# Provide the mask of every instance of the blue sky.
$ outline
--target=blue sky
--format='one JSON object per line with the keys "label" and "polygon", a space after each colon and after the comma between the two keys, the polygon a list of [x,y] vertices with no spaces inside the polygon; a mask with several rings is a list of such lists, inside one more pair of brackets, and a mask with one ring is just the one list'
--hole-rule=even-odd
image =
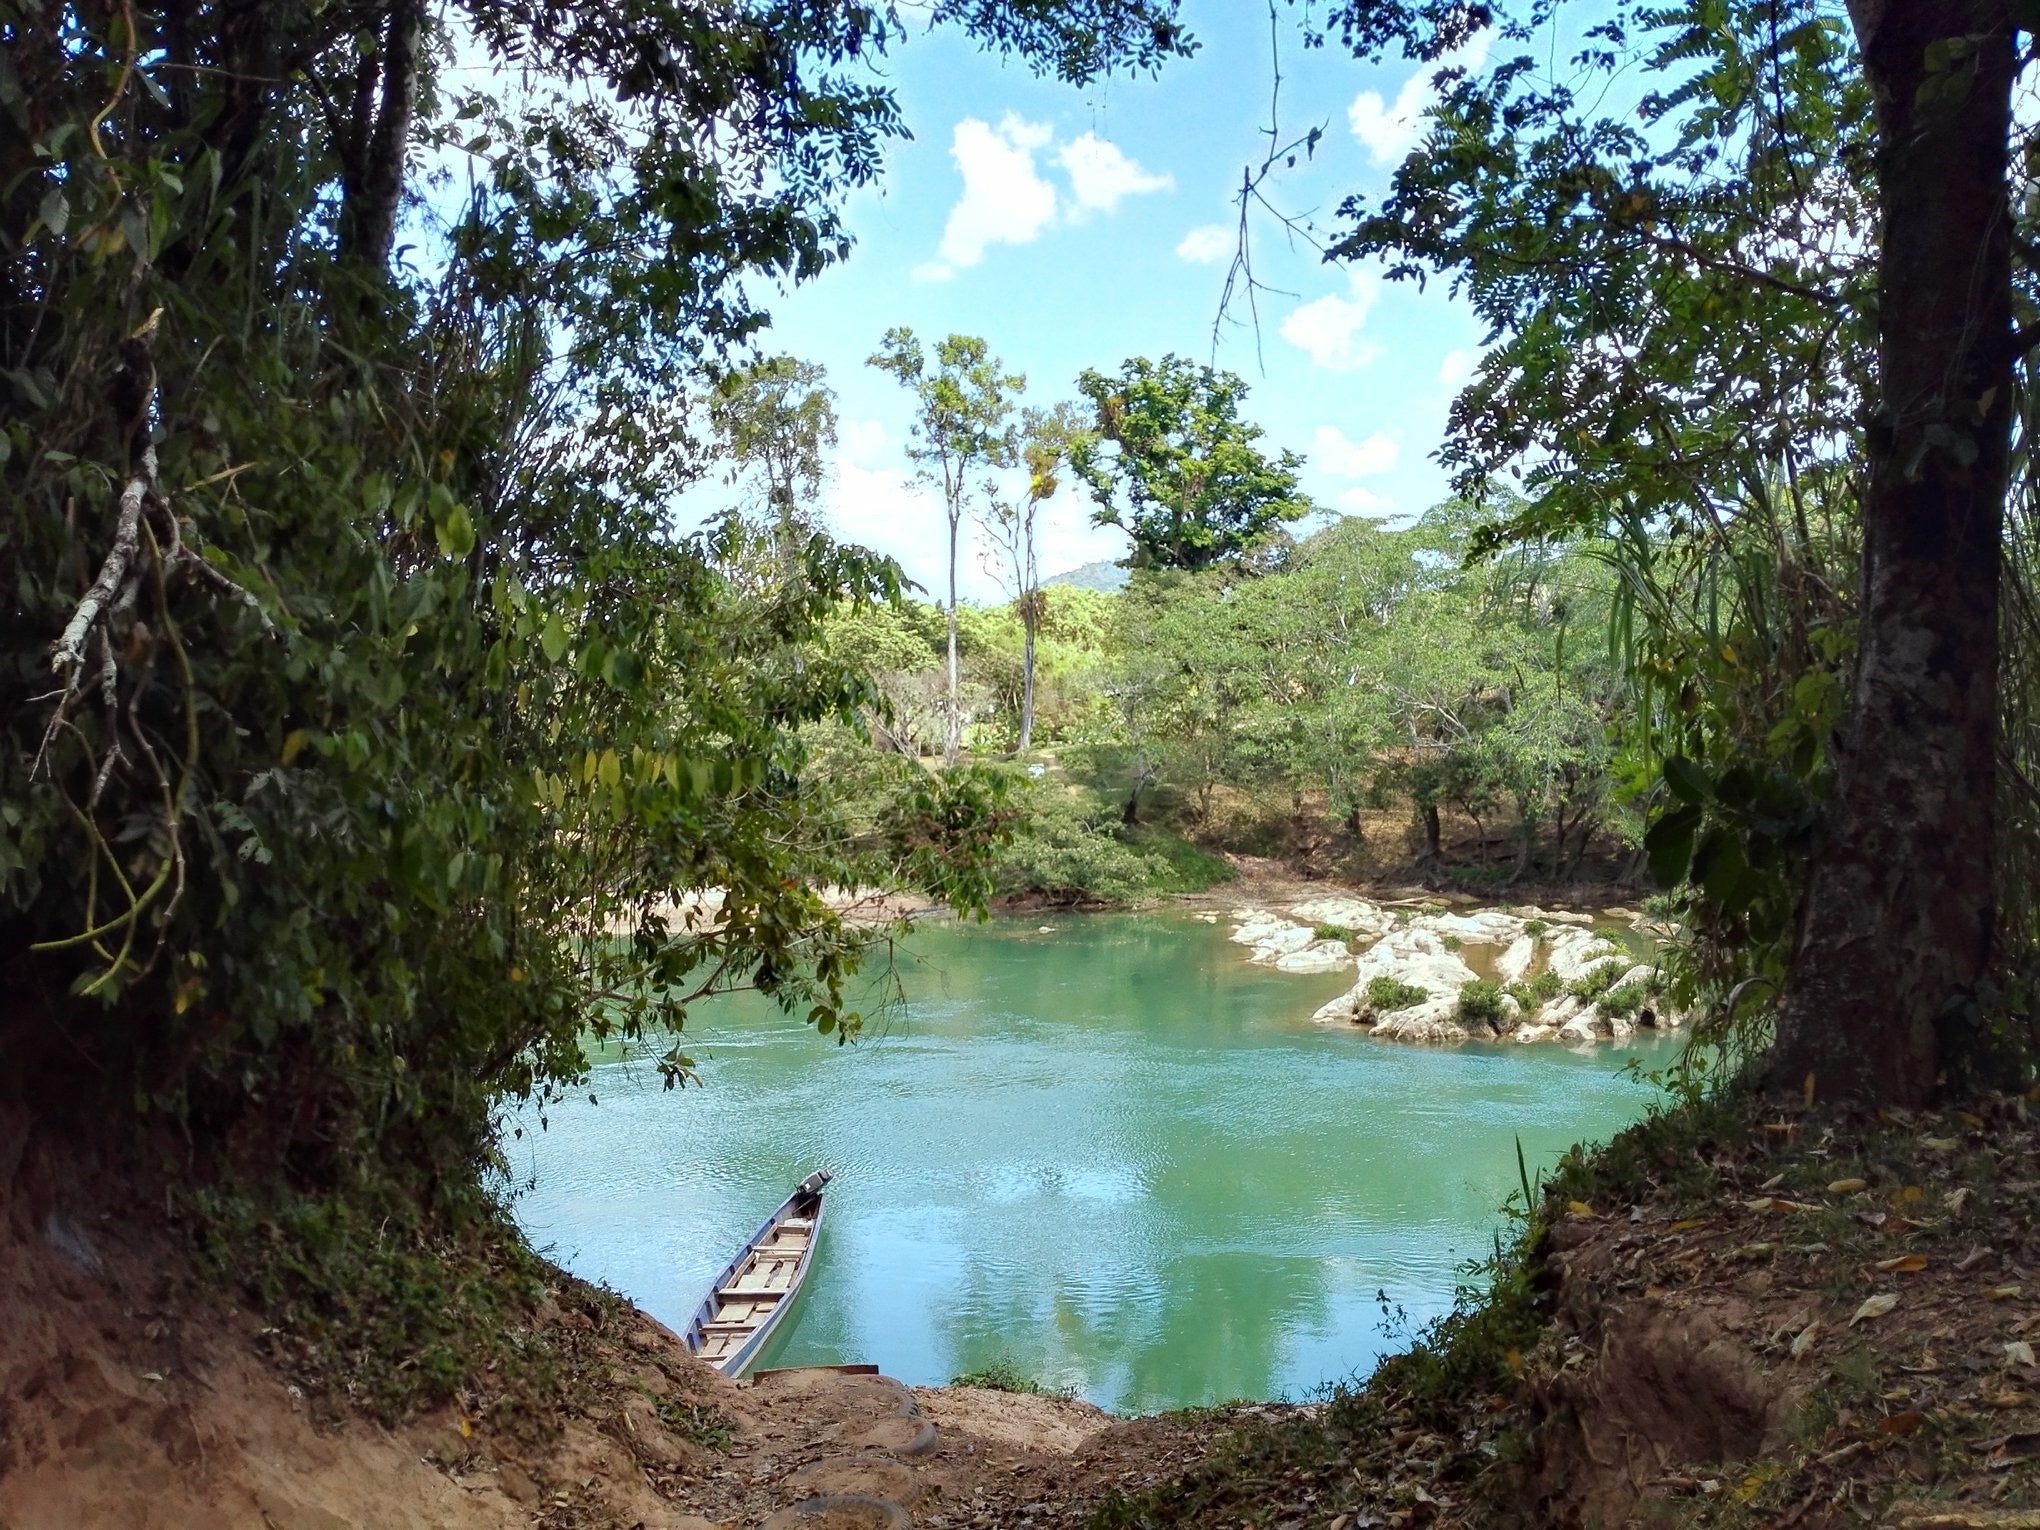
{"label": "blue sky", "polygon": [[[939,503],[915,486],[903,452],[911,403],[897,383],[864,364],[887,327],[904,323],[929,342],[952,331],[982,335],[1010,369],[1026,373],[1030,404],[1074,398],[1077,373],[1169,351],[1212,360],[1212,328],[1234,242],[1234,193],[1245,165],[1263,153],[1271,76],[1266,10],[1245,0],[1189,0],[1184,13],[1203,47],[1151,79],[1114,79],[1080,92],[999,63],[950,33],[913,37],[887,64],[915,139],[894,146],[881,184],[852,198],[847,222],[859,245],[847,263],[777,300],[766,346],[824,364],[837,397],[842,439],[826,513],[836,533],[893,555],[934,594],[942,592],[945,530]],[[1451,399],[1480,345],[1478,324],[1439,287],[1382,281],[1378,270],[1329,266],[1263,215],[1253,222],[1257,274],[1280,292],[1261,294],[1259,348],[1251,328],[1228,329],[1214,359],[1250,382],[1246,413],[1267,431],[1267,445],[1306,455],[1305,488],[1327,508],[1378,516],[1414,515],[1444,495],[1445,477],[1433,460]],[[1305,54],[1284,11],[1281,123],[1286,138],[1322,126],[1316,158],[1270,183],[1277,204],[1328,229],[1346,192],[1379,194],[1417,131],[1432,71],[1401,59],[1366,67],[1333,48]],[[1048,512],[1041,563],[1045,574],[1124,552],[1119,533],[1089,526],[1089,500],[1067,492]],[[970,555],[964,597],[996,600],[1002,588]]]}

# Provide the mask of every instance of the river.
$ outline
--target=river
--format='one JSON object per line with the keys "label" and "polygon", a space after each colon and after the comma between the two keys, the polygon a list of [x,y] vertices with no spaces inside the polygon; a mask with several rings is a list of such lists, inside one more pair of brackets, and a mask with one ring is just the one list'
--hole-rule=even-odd
{"label": "river", "polygon": [[1351,978],[1281,974],[1250,965],[1222,928],[1170,914],[1072,917],[923,928],[900,948],[904,1002],[873,1018],[862,1041],[841,1048],[750,995],[698,1007],[687,1033],[703,1087],[667,1093],[650,1065],[606,1054],[584,1096],[504,1143],[523,1190],[517,1214],[534,1242],[581,1276],[608,1284],[679,1329],[717,1270],[798,1178],[824,1163],[836,1169],[822,1245],[799,1302],[759,1362],[768,1366],[870,1361],[909,1383],[932,1384],[997,1362],[1118,1411],[1148,1411],[1241,1398],[1299,1397],[1366,1372],[1414,1326],[1448,1307],[1465,1262],[1490,1250],[1502,1201],[1518,1183],[1517,1141],[1534,1171],[1580,1138],[1600,1139],[1641,1114],[1656,1091],[1619,1070],[1632,1058],[1668,1062],[1675,1040],[1577,1053],[1553,1046],[1405,1047],[1311,1024],[1308,1017]]}

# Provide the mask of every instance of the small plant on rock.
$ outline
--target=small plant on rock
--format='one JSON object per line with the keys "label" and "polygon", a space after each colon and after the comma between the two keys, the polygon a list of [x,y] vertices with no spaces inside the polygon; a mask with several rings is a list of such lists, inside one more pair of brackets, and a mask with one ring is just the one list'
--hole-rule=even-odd
{"label": "small plant on rock", "polygon": [[1587,970],[1576,980],[1567,986],[1567,993],[1585,1002],[1596,1002],[1614,986],[1625,970],[1625,964],[1619,959],[1610,959],[1597,964]]}
{"label": "small plant on rock", "polygon": [[1529,978],[1508,985],[1505,991],[1517,1000],[1527,1017],[1534,1014],[1546,1003],[1564,991],[1565,985],[1556,973],[1547,970]]}
{"label": "small plant on rock", "polygon": [[1387,1013],[1413,1007],[1426,1001],[1430,997],[1426,990],[1385,974],[1374,977],[1369,983],[1367,990],[1367,1007],[1377,1013]]}
{"label": "small plant on rock", "polygon": [[1504,1019],[1503,1001],[1505,992],[1498,984],[1482,980],[1476,980],[1463,984],[1459,992],[1457,1016],[1462,1023],[1500,1029]]}
{"label": "small plant on rock", "polygon": [[1344,944],[1350,948],[1354,940],[1354,932],[1346,927],[1330,924],[1319,924],[1314,928],[1313,935],[1315,940],[1337,942]]}
{"label": "small plant on rock", "polygon": [[1649,996],[1646,984],[1640,980],[1608,989],[1598,1000],[1598,1008],[1603,1015],[1611,1017],[1630,1017],[1638,1013],[1644,1006]]}

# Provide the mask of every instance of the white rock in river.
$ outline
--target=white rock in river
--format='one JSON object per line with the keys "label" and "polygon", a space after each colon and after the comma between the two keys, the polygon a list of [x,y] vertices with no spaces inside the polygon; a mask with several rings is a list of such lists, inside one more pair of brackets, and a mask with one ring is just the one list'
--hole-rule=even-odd
{"label": "white rock in river", "polygon": [[1523,922],[1497,909],[1470,914],[1446,914],[1425,918],[1420,922],[1441,934],[1451,935],[1462,941],[1483,944],[1506,944],[1513,941],[1521,933]]}
{"label": "white rock in river", "polygon": [[1354,958],[1343,941],[1316,941],[1277,957],[1273,964],[1280,972],[1307,973],[1337,971],[1353,965]]}
{"label": "white rock in river", "polygon": [[1250,946],[1256,944],[1268,935],[1291,926],[1292,922],[1265,910],[1253,909],[1237,909],[1231,914],[1237,925],[1228,938],[1234,942]]}
{"label": "white rock in river", "polygon": [[1350,930],[1357,935],[1370,937],[1382,934],[1393,926],[1393,916],[1378,906],[1361,899],[1346,897],[1333,897],[1314,900],[1293,906],[1290,911],[1293,917],[1319,925],[1334,926]]}
{"label": "white rock in river", "polygon": [[1505,984],[1523,981],[1534,962],[1538,946],[1536,939],[1527,935],[1518,935],[1496,959],[1495,966],[1498,980]]}
{"label": "white rock in river", "polygon": [[1475,979],[1475,972],[1431,929],[1415,926],[1389,933],[1368,950],[1356,963],[1356,982],[1346,1010],[1348,1016],[1365,1012],[1368,986],[1377,977],[1387,977],[1422,990],[1427,997],[1416,1005],[1376,1014],[1375,1034],[1384,1038],[1411,1041],[1462,1041],[1468,1035],[1456,1017],[1461,986]]}
{"label": "white rock in river", "polygon": [[1420,1004],[1382,1014],[1378,1017],[1373,1034],[1384,1039],[1422,1043],[1458,1043],[1469,1039],[1469,1032],[1457,1019],[1458,998],[1455,993],[1435,996]]}
{"label": "white rock in river", "polygon": [[1314,1012],[1312,1019],[1316,1024],[1354,1024],[1359,1022],[1361,998],[1356,992],[1350,991],[1331,1000]]}
{"label": "white rock in river", "polygon": [[1546,969],[1568,983],[1578,980],[1590,970],[1611,959],[1629,960],[1629,953],[1602,935],[1590,929],[1565,928],[1551,932],[1548,937]]}

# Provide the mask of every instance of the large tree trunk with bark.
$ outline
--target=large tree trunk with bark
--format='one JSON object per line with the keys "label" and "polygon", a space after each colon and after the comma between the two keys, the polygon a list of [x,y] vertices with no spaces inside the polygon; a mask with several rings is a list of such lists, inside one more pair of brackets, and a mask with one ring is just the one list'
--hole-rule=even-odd
{"label": "large tree trunk with bark", "polygon": [[1779,1018],[1773,1082],[1844,1101],[1915,1104],[1933,1095],[1970,1022],[1971,1003],[1990,958],[1993,931],[2000,541],[2007,475],[2014,364],[2007,161],[2015,44],[2007,0],[1851,0],[1850,12],[1878,108],[1880,201],[1879,392],[1869,430],[1860,644],[1827,833],[1812,869]]}

